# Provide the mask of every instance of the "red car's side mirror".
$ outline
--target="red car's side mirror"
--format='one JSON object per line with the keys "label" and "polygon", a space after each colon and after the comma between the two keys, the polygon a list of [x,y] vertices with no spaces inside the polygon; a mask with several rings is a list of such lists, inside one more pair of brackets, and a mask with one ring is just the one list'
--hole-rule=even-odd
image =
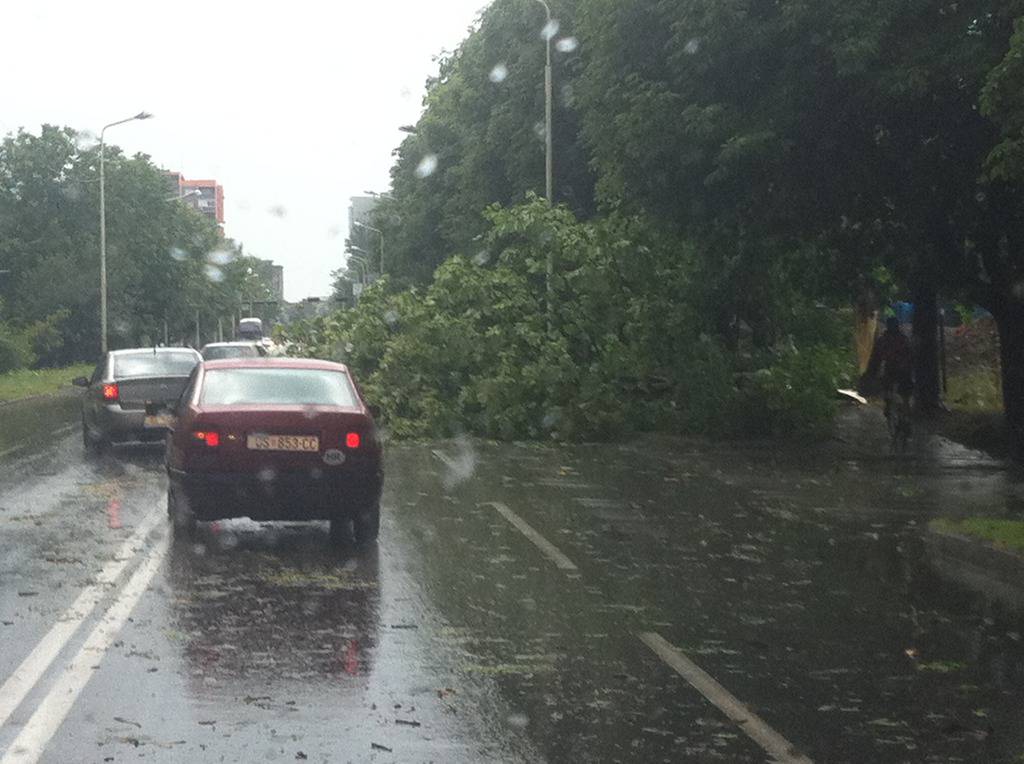
{"label": "red car's side mirror", "polygon": [[89,379],[83,376],[80,376],[75,378],[71,381],[72,385],[84,388],[89,386]]}

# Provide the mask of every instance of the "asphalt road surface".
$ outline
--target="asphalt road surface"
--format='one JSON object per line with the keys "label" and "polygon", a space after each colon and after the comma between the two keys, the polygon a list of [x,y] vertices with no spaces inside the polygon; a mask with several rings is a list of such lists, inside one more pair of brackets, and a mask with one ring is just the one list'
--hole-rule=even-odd
{"label": "asphalt road surface", "polygon": [[895,460],[873,453],[869,432],[880,420],[826,444],[738,446],[656,437],[573,447],[487,444],[471,440],[388,446],[382,536],[373,549],[331,549],[325,524],[256,524],[245,520],[206,525],[192,544],[169,538],[160,449],[123,449],[88,458],[82,451],[75,398],[59,396],[0,407],[0,764],[31,762],[660,761],[900,762],[1020,761],[1024,751],[1024,618],[932,570],[922,538],[927,520],[940,514],[1024,515],[1021,485],[1001,464],[921,435],[912,454]]}

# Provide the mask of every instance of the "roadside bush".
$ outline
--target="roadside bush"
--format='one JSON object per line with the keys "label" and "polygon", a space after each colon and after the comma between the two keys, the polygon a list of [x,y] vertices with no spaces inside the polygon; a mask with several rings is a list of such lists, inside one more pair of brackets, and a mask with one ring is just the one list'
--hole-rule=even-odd
{"label": "roadside bush", "polygon": [[774,363],[746,376],[737,394],[737,410],[732,424],[739,435],[779,436],[797,433],[819,434],[831,420],[837,410],[836,387],[850,384],[850,363],[848,354],[842,350],[818,346],[803,351],[790,347],[781,352]]}
{"label": "roadside bush", "polygon": [[12,333],[0,325],[0,373],[5,373],[30,366],[34,360],[32,353],[25,345],[24,338],[19,335]]}

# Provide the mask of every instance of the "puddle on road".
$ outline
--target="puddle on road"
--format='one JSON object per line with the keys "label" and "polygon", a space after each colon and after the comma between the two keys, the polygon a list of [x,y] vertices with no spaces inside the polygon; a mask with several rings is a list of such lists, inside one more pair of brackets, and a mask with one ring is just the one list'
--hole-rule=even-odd
{"label": "puddle on road", "polygon": [[54,433],[63,428],[67,428],[78,422],[80,409],[79,395],[75,394],[43,397],[0,405],[0,455],[14,448],[22,453],[38,449],[51,443]]}

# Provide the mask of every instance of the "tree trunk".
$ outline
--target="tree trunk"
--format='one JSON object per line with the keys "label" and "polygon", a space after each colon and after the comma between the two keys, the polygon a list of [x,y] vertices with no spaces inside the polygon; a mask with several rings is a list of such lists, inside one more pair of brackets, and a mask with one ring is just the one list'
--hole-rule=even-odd
{"label": "tree trunk", "polygon": [[1011,449],[1017,458],[1024,456],[1024,306],[1012,305],[998,312],[995,316],[999,332],[1004,410],[1007,433]]}
{"label": "tree trunk", "polygon": [[939,324],[936,291],[930,284],[922,284],[915,290],[913,324],[915,387],[915,399],[918,409],[924,412],[933,412],[941,408],[940,395],[940,371],[938,337]]}

